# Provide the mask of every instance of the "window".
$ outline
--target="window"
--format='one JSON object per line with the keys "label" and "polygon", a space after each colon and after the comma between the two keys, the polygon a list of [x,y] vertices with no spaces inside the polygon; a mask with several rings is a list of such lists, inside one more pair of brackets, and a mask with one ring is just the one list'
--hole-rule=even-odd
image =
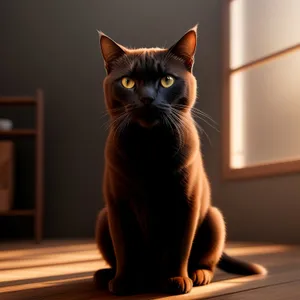
{"label": "window", "polygon": [[224,87],[223,116],[223,145],[224,149],[223,170],[226,178],[240,178],[271,175],[300,171],[300,13],[300,0],[229,0],[224,2]]}

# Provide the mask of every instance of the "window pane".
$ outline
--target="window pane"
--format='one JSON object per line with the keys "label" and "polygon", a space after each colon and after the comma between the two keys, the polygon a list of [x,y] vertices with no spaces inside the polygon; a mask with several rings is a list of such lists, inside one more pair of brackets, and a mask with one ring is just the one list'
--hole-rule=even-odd
{"label": "window pane", "polygon": [[254,60],[300,43],[300,0],[233,0],[230,5],[230,47],[231,51],[230,62],[230,67],[234,68]]}
{"label": "window pane", "polygon": [[252,165],[270,162],[274,162],[300,158],[300,50],[286,55],[282,56],[267,63],[259,65],[244,71],[234,73],[231,77],[231,126],[230,130],[231,142],[231,167],[236,168],[240,168]]}

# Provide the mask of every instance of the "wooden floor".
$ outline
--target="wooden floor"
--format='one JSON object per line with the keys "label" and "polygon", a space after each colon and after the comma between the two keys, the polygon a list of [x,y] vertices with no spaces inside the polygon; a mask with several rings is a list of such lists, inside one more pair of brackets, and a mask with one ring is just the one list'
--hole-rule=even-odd
{"label": "wooden floor", "polygon": [[211,285],[195,288],[188,294],[183,296],[151,295],[139,295],[132,297],[121,297],[113,296],[106,292],[95,291],[92,281],[92,275],[95,270],[106,266],[99,254],[93,241],[47,241],[40,245],[36,245],[30,242],[13,244],[0,245],[0,300],[65,300],[128,299],[144,300],[149,299],[160,299],[165,300],[174,299],[189,299],[246,300],[250,299],[263,300],[296,300],[300,299],[300,247],[293,246],[265,244],[266,245],[232,243],[227,246],[228,253],[237,257],[265,265],[269,270],[269,274],[265,276],[251,276],[245,277],[231,275],[218,271]]}

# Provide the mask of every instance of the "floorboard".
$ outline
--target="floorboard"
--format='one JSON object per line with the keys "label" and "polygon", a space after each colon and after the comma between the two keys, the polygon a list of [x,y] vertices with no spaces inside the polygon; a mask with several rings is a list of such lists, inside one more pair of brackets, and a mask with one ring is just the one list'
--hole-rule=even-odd
{"label": "floorboard", "polygon": [[95,290],[92,280],[93,271],[107,267],[96,248],[94,241],[46,241],[39,246],[28,242],[4,244],[0,245],[0,300],[78,300],[117,299],[148,300],[152,299],[170,300],[183,299],[190,300],[203,299],[242,300],[254,299],[295,300],[300,299],[300,247],[285,245],[242,243],[229,243],[226,250],[230,254],[248,261],[260,263],[267,267],[269,271],[268,276],[238,276],[226,273],[218,270],[213,281],[210,285],[194,288],[188,295],[172,296],[159,294],[143,295],[138,295],[130,297],[119,297],[111,295],[107,292]]}

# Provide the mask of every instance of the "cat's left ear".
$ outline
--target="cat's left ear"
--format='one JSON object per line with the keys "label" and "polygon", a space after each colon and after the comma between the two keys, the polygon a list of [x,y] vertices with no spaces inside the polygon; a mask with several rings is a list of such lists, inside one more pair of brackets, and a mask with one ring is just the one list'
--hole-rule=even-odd
{"label": "cat's left ear", "polygon": [[168,53],[170,53],[178,57],[184,61],[185,65],[189,71],[192,71],[192,69],[194,62],[194,58],[196,50],[197,42],[197,29],[198,25],[196,25],[185,33],[183,37],[172,46],[169,48]]}
{"label": "cat's left ear", "polygon": [[111,70],[111,66],[112,62],[116,60],[122,56],[126,54],[125,49],[126,48],[122,46],[117,43],[112,39],[106,35],[102,32],[98,32],[99,34],[100,41],[100,46],[104,63],[107,72],[108,74]]}

